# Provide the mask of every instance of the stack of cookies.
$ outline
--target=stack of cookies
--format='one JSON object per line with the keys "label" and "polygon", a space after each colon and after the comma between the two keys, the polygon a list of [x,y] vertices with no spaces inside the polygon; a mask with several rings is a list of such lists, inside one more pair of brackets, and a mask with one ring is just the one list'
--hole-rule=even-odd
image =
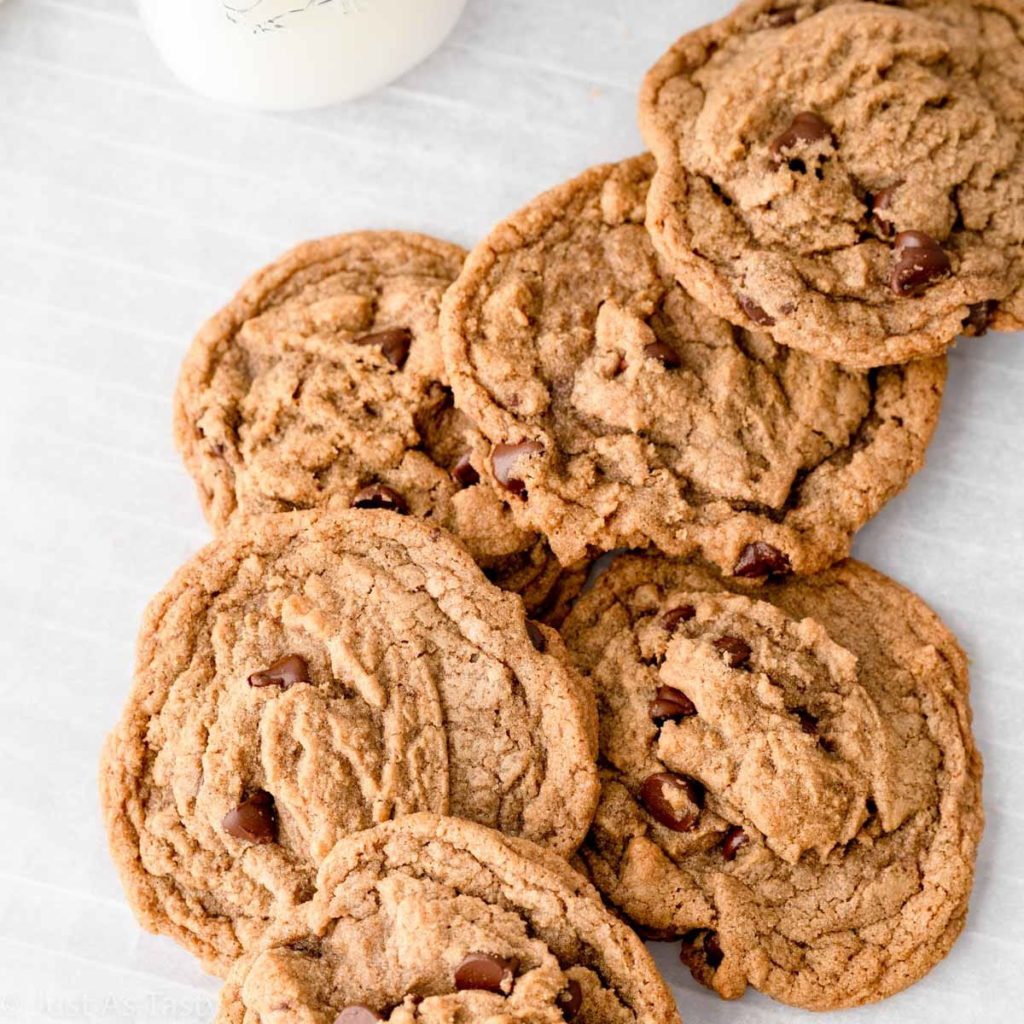
{"label": "stack of cookies", "polygon": [[133,692],[105,751],[100,784],[114,858],[141,923],[180,942],[225,979],[220,1024],[515,1021],[679,1022],[674,1002],[639,937],[673,941],[696,979],[727,999],[752,986],[795,1007],[858,1006],[904,989],[945,956],[964,925],[981,827],[980,762],[971,733],[966,660],[955,639],[918,597],[848,555],[852,537],[920,467],[939,414],[947,349],[958,335],[1024,327],[1024,11],[1017,0],[751,0],[725,20],[680,39],[646,78],[640,123],[652,153],[594,169],[530,202],[470,252],[418,235],[369,231],[303,244],[257,275],[202,329],[186,359],[176,397],[175,436],[217,536],[152,602],[141,631]]}

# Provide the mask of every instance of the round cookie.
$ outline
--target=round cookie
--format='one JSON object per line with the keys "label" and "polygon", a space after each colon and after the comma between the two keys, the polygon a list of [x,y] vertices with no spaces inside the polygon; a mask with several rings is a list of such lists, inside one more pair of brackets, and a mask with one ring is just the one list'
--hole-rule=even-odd
{"label": "round cookie", "polygon": [[365,231],[304,243],[251,277],[231,302],[200,330],[183,364],[175,398],[175,437],[212,526],[221,530],[234,515],[318,508],[385,507],[427,518],[457,534],[495,583],[522,593],[529,605],[542,602],[558,572],[557,562],[538,535],[517,528],[505,502],[487,479],[485,444],[466,418],[455,411],[444,378],[437,323],[440,299],[464,262],[463,249],[419,234]]}
{"label": "round cookie", "polygon": [[653,248],[643,220],[654,160],[646,156],[592,169],[538,198],[499,227],[472,252],[441,308],[445,361],[457,402],[492,444],[490,468],[509,496],[520,525],[543,531],[558,558],[568,564],[596,551],[653,544],[671,555],[700,554],[730,573],[755,576],[788,571],[811,573],[848,554],[852,535],[918,470],[938,416],[945,377],[943,358],[869,372],[848,370],[732,326],[703,307],[680,287]]}
{"label": "round cookie", "polygon": [[291,921],[278,928],[268,943],[234,965],[221,996],[217,1024],[359,1024],[382,1018],[398,1024],[488,1021],[604,1024],[680,1024],[674,1002],[641,941],[603,906],[596,891],[565,863],[537,846],[458,819],[417,814],[341,840],[319,869],[317,898]]}
{"label": "round cookie", "polygon": [[461,547],[441,529],[387,511],[281,513],[240,519],[182,569],[150,605],[141,630],[134,686],[121,720],[106,744],[101,771],[102,799],[113,855],[134,910],[148,929],[173,936],[219,972],[257,940],[271,920],[311,897],[316,867],[340,837],[394,816],[422,810],[456,814],[529,838],[564,856],[574,851],[587,830],[597,798],[595,716],[590,686],[572,669],[556,632],[526,620],[520,600],[491,586]]}
{"label": "round cookie", "polygon": [[622,557],[577,604],[562,630],[571,654],[596,685],[600,720],[602,795],[593,828],[579,854],[588,874],[608,899],[659,937],[683,936],[682,957],[697,979],[727,998],[740,997],[747,984],[789,1004],[818,1010],[854,1006],[893,994],[917,980],[947,953],[964,924],[983,819],[980,797],[981,763],[972,739],[966,659],[952,635],[918,597],[864,565],[849,560],[818,576],[740,589],[707,569],[661,558]]}
{"label": "round cookie", "polygon": [[886,4],[854,0],[750,0],[728,17],[680,38],[648,74],[640,98],[641,131],[659,161],[650,197],[648,227],[680,280],[697,298],[734,323],[765,332],[778,342],[853,366],[871,367],[943,352],[959,334],[1024,327],[1024,14],[1018,0],[905,0]]}

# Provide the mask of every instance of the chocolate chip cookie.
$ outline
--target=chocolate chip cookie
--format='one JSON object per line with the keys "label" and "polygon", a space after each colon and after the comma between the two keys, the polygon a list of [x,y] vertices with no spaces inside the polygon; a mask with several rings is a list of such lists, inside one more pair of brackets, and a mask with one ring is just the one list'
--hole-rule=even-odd
{"label": "chocolate chip cookie", "polygon": [[586,831],[596,802],[596,724],[591,690],[571,667],[556,632],[525,619],[521,601],[489,584],[463,549],[442,529],[385,511],[346,510],[243,517],[184,567],[150,605],[141,630],[134,687],[120,723],[106,745],[101,774],[103,804],[113,855],[136,913],[149,929],[175,937],[219,972],[252,944],[275,917],[312,896],[316,867],[340,836],[421,809],[464,816],[536,841],[564,856],[574,851]]}
{"label": "chocolate chip cookie", "polygon": [[316,900],[275,933],[262,949],[245,957],[232,969],[221,997],[217,1024],[364,1024],[385,1019],[397,1024],[491,1021],[608,1024],[680,1024],[673,1000],[639,938],[605,909],[594,889],[566,864],[537,846],[461,820],[417,814],[342,840],[320,868]]}
{"label": "chocolate chip cookie", "polygon": [[858,367],[878,366],[943,352],[958,334],[1024,327],[1024,11],[1016,0],[907,0],[891,3],[838,0],[751,0],[725,19],[682,37],[647,75],[640,103],[641,130],[659,161],[650,199],[648,227],[682,283],[717,314],[787,345]]}
{"label": "chocolate chip cookie", "polygon": [[543,601],[558,572],[557,562],[537,534],[518,528],[500,494],[487,481],[485,444],[466,418],[455,411],[444,379],[437,325],[440,298],[461,267],[465,253],[456,246],[417,234],[366,231],[304,243],[252,277],[232,301],[202,328],[185,360],[175,398],[175,437],[212,525],[219,530],[235,515],[315,508],[380,507],[425,518],[456,533],[495,582],[521,593],[530,605]]}
{"label": "chocolate chip cookie", "polygon": [[474,250],[443,303],[442,326],[446,365],[457,403],[491,442],[490,469],[510,500],[521,527],[543,531],[558,558],[569,564],[594,551],[653,545],[675,556],[699,553],[728,572],[746,576],[817,571],[848,553],[851,537],[919,469],[939,412],[946,367],[942,358],[868,372],[850,370],[772,342],[766,335],[735,328],[689,297],[657,254],[644,227],[645,203],[654,163],[648,155],[594,169],[540,197],[499,227]]}
{"label": "chocolate chip cookie", "polygon": [[682,959],[698,979],[726,998],[739,997],[747,984],[790,1004],[819,1010],[857,1005],[895,993],[921,977],[946,954],[964,925],[982,821],[980,797],[981,763],[972,739],[966,659],[953,637],[919,598],[866,566],[849,560],[814,578],[790,579],[744,590],[704,568],[658,557],[621,557],[578,603],[562,629],[571,653],[595,683],[600,707],[602,795],[594,826],[580,854],[588,872],[605,895],[631,918],[663,937],[682,936]]}

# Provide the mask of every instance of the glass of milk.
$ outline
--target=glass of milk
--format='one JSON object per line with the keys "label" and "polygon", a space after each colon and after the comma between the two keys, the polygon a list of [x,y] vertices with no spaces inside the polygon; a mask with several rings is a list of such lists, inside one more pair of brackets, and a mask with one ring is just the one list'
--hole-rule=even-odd
{"label": "glass of milk", "polygon": [[454,26],[467,0],[138,0],[143,21],[166,63],[187,86],[217,100],[267,110],[299,109],[327,105],[371,91],[394,79],[435,50]]}

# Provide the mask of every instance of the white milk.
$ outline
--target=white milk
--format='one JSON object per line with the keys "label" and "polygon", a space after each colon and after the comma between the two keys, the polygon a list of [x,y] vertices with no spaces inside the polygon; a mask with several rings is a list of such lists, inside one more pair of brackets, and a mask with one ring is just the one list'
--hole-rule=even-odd
{"label": "white milk", "polygon": [[357,96],[388,83],[435,50],[458,20],[467,0],[139,0],[143,21],[168,66],[188,86],[217,100],[264,109],[294,109],[321,106]]}

